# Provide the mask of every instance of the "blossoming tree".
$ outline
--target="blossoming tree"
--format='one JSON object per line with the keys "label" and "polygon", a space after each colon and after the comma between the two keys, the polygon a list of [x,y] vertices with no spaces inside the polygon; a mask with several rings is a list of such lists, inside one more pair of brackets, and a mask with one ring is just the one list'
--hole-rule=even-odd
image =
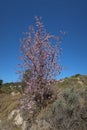
{"label": "blossoming tree", "polygon": [[59,75],[61,71],[61,67],[59,63],[60,55],[61,51],[60,44],[60,36],[57,37],[47,32],[42,22],[41,23],[41,18],[35,17],[35,26],[30,26],[28,32],[25,32],[25,36],[22,40],[21,44],[21,48],[22,60],[23,60],[22,65],[25,69],[23,70],[30,70],[32,73],[31,79],[30,77],[29,80],[25,81],[27,86],[26,92],[33,95],[35,98],[35,100],[41,103],[47,98],[48,98],[51,96],[50,89],[50,84],[53,79],[55,79],[55,76]]}

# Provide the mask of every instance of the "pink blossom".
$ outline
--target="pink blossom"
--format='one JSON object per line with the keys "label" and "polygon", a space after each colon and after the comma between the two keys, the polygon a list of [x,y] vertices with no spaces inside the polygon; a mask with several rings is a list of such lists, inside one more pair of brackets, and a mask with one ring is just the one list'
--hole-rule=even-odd
{"label": "pink blossom", "polygon": [[[21,49],[23,63],[22,63],[24,70],[28,69],[32,71],[32,76],[28,83],[27,84],[26,82],[27,86],[26,92],[29,93],[35,94],[37,96],[39,93],[40,97],[43,97],[45,91],[45,87],[47,90],[47,86],[48,86],[50,86],[51,80],[56,78],[54,77],[61,73],[61,67],[59,63],[60,54],[61,54],[60,42],[59,37],[57,37],[46,32],[46,30],[43,25],[41,21],[41,18],[35,17],[36,22],[36,26],[34,28],[33,26],[29,28],[29,32],[25,33],[26,37],[22,40]],[[30,101],[29,104],[33,105],[32,104]],[[48,91],[50,88],[48,87]],[[53,44],[52,42],[53,40]]]}

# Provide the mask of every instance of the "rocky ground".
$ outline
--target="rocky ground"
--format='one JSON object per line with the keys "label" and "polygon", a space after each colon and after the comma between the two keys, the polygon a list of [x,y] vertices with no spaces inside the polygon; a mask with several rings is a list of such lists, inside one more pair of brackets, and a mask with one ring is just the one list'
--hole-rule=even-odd
{"label": "rocky ground", "polygon": [[55,82],[52,86],[56,97],[55,99],[47,103],[45,107],[41,109],[40,109],[37,107],[34,112],[34,113],[27,111],[21,111],[20,106],[20,102],[23,97],[26,97],[26,95],[23,96],[22,94],[18,93],[5,94],[1,93],[0,96],[0,130],[87,130],[87,76],[77,75],[76,75],[69,78],[65,78],[65,79],[59,81],[55,81]]}

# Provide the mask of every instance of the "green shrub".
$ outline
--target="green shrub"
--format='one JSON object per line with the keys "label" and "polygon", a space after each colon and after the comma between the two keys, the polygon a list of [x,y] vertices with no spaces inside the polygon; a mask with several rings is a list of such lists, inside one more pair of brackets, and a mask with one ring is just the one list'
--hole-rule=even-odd
{"label": "green shrub", "polygon": [[4,81],[0,79],[0,84],[1,86],[3,82]]}
{"label": "green shrub", "polygon": [[63,108],[63,103],[62,99],[57,99],[52,105],[52,111],[53,111],[57,110],[58,106],[62,106]]}
{"label": "green shrub", "polygon": [[1,92],[3,93],[10,94],[11,92],[11,90],[9,86],[6,85],[1,87]]}
{"label": "green shrub", "polygon": [[72,77],[78,77],[82,75],[79,74],[77,74]]}
{"label": "green shrub", "polygon": [[70,88],[72,89],[67,89],[63,92],[63,96],[67,104],[73,104],[77,102],[78,100],[79,95],[77,94],[79,93],[75,92],[74,88]]}

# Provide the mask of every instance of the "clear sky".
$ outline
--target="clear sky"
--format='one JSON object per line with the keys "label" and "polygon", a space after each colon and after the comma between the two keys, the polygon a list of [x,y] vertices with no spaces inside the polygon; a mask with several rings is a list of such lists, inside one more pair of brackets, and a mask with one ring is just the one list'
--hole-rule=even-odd
{"label": "clear sky", "polygon": [[16,65],[20,62],[17,57],[20,53],[20,49],[19,51],[20,46],[19,39],[23,36],[22,33],[23,31],[27,31],[28,26],[33,24],[34,22],[34,16],[42,16],[44,25],[47,29],[47,31],[53,34],[57,35],[61,29],[62,30],[67,32],[69,33],[65,36],[63,41],[61,45],[63,50],[63,52],[61,58],[61,64],[66,69],[62,71],[59,77],[60,78],[67,77],[78,73],[83,74],[87,74],[87,0],[0,0],[0,78],[5,82],[19,81],[18,80],[19,75],[15,72],[19,69]]}

